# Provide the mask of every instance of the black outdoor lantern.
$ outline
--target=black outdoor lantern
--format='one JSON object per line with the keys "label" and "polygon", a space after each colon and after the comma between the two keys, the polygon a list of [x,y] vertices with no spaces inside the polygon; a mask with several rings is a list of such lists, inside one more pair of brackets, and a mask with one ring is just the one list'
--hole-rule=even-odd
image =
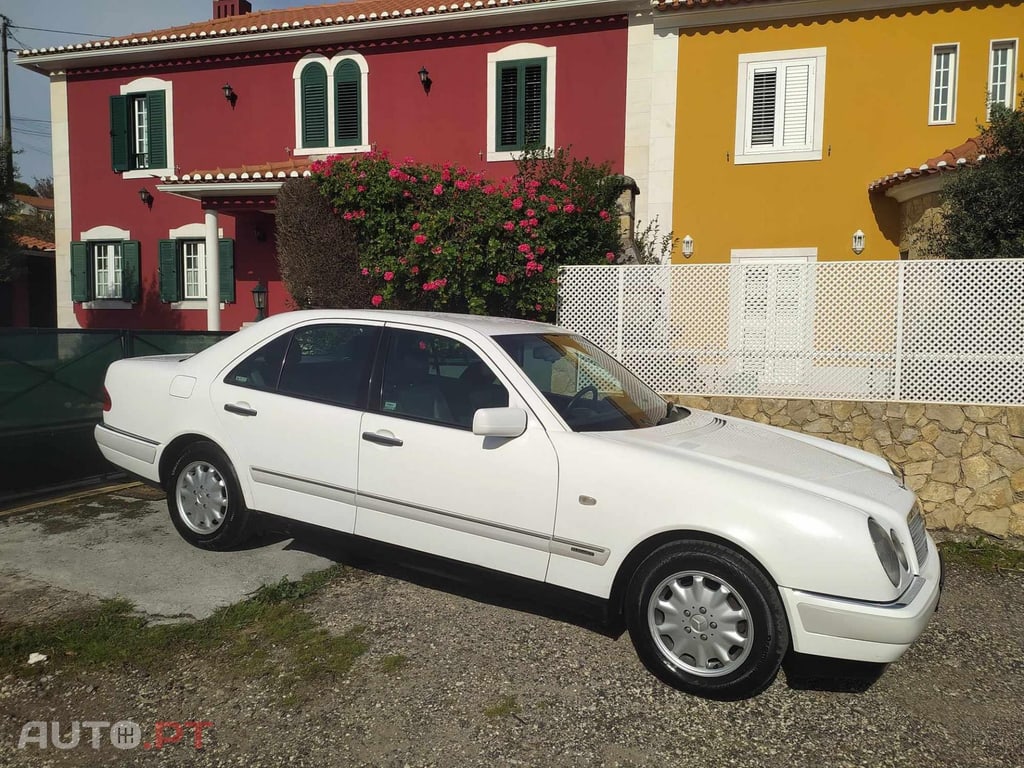
{"label": "black outdoor lantern", "polygon": [[261,280],[252,290],[253,301],[257,310],[256,323],[266,318],[267,295],[267,288]]}
{"label": "black outdoor lantern", "polygon": [[429,71],[423,66],[418,72],[420,81],[425,93],[429,94],[430,89],[432,84],[432,80],[429,76]]}
{"label": "black outdoor lantern", "polygon": [[222,87],[222,90],[225,98],[233,108],[237,100],[237,95],[234,91],[232,87],[229,83],[225,83]]}
{"label": "black outdoor lantern", "polygon": [[141,187],[138,193],[141,201],[147,207],[151,208],[154,199],[152,195],[146,187]]}

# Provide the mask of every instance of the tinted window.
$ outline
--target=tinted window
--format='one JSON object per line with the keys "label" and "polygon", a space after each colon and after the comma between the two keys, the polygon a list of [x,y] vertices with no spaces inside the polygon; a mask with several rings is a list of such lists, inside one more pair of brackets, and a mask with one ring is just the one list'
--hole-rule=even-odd
{"label": "tinted window", "polygon": [[275,391],[285,351],[290,338],[288,333],[273,340],[250,355],[232,370],[225,379],[225,383],[249,388]]}
{"label": "tinted window", "polygon": [[364,407],[370,369],[376,350],[380,328],[354,325],[314,325],[295,331],[286,352],[278,389],[282,393],[352,407]]}
{"label": "tinted window", "polygon": [[421,419],[471,429],[474,413],[480,408],[508,406],[508,392],[485,362],[471,349],[457,340],[435,334],[401,330],[393,330],[390,335],[384,373],[381,408],[384,413]]}

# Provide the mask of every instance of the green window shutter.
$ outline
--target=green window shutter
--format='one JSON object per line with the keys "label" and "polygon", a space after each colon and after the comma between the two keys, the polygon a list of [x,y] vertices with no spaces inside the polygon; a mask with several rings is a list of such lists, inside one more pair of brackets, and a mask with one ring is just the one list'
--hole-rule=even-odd
{"label": "green window shutter", "polygon": [[130,147],[130,138],[128,104],[128,98],[122,95],[110,97],[110,121],[111,155],[112,168],[116,172],[122,172],[129,169]]}
{"label": "green window shutter", "polygon": [[519,89],[519,67],[516,62],[497,64],[497,103],[496,107],[497,125],[496,150],[504,151],[521,148],[519,125],[518,97]]}
{"label": "green window shutter", "polygon": [[523,70],[523,134],[524,148],[545,146],[546,112],[546,59],[524,63]]}
{"label": "green window shutter", "polygon": [[122,299],[132,303],[138,303],[140,298],[141,277],[140,272],[140,241],[127,240],[121,242],[122,252]]}
{"label": "green window shutter", "polygon": [[220,301],[227,303],[235,303],[235,285],[233,239],[220,239],[218,256],[219,262],[219,279]]}
{"label": "green window shutter", "polygon": [[326,70],[319,62],[305,66],[300,77],[302,132],[302,144],[304,148],[328,146],[327,97],[327,77]]}
{"label": "green window shutter", "polygon": [[361,73],[357,64],[351,60],[344,60],[335,69],[336,106],[335,146],[349,146],[362,144],[361,129]]}
{"label": "green window shutter", "polygon": [[86,242],[71,242],[71,284],[72,302],[84,302],[90,300],[89,281],[90,273],[89,269],[88,246]]}
{"label": "green window shutter", "polygon": [[153,91],[145,94],[147,105],[148,121],[149,167],[158,169],[167,167],[167,136],[166,95],[164,91]]}
{"label": "green window shutter", "polygon": [[181,300],[181,292],[178,271],[179,258],[176,240],[160,240],[158,247],[158,261],[160,301],[165,302],[176,302]]}

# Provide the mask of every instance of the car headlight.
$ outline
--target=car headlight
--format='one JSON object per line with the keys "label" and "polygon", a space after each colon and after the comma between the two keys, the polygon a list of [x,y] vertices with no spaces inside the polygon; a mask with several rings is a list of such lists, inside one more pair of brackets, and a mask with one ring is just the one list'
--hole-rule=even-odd
{"label": "car headlight", "polygon": [[[893,586],[899,586],[901,579],[901,565],[900,554],[902,550],[901,546],[897,547],[898,540],[896,540],[894,535],[890,535],[879,523],[872,518],[868,518],[868,527],[870,535],[881,564]],[[906,557],[904,552],[902,561],[906,562]]]}
{"label": "car headlight", "polygon": [[890,537],[892,541],[893,548],[895,549],[902,571],[909,572],[909,563],[904,546],[894,530],[890,530]]}

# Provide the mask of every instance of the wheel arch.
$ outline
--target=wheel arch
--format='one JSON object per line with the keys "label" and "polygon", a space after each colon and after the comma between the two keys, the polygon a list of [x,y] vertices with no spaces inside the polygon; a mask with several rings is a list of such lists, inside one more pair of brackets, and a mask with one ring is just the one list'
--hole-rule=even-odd
{"label": "wheel arch", "polygon": [[778,587],[777,581],[763,564],[746,548],[729,539],[705,531],[680,529],[662,532],[651,536],[637,544],[621,562],[614,578],[609,596],[607,612],[609,627],[615,631],[625,631],[625,620],[624,605],[630,579],[642,562],[653,553],[665,545],[682,541],[698,541],[714,543],[727,547],[746,558],[758,568],[774,587]]}
{"label": "wheel arch", "polygon": [[159,462],[159,476],[161,486],[168,490],[172,479],[171,474],[177,462],[188,447],[200,442],[210,443],[218,449],[227,459],[241,488],[244,497],[247,490],[238,473],[231,458],[220,444],[210,436],[199,433],[188,432],[177,436],[162,450]]}

